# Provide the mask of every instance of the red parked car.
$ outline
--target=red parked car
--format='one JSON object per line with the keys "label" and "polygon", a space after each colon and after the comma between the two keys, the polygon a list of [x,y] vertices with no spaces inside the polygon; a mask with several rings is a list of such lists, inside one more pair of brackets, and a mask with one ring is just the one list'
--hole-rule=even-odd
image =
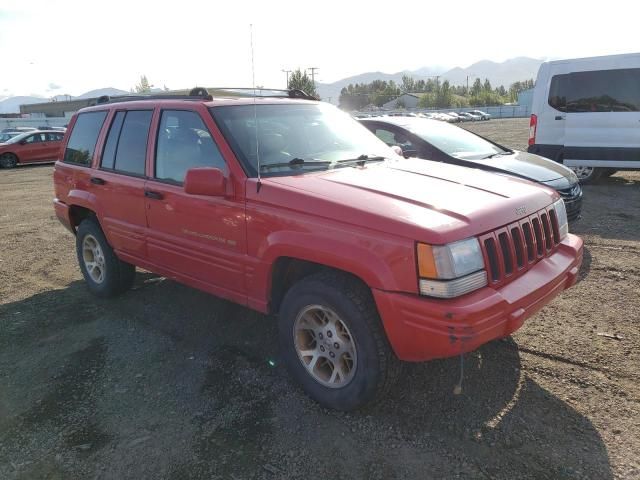
{"label": "red parked car", "polygon": [[51,162],[55,161],[59,156],[61,149],[64,132],[56,131],[32,131],[19,134],[9,139],[4,143],[0,143],[0,167],[7,168],[13,168],[19,164]]}
{"label": "red parked car", "polygon": [[400,361],[420,361],[458,355],[516,331],[526,319],[575,282],[584,252],[581,239],[569,233],[564,204],[557,192],[524,180],[441,163],[400,158],[374,135],[338,109],[322,102],[293,98],[305,95],[295,91],[280,93],[285,98],[152,98],[101,104],[81,110],[71,121],[62,158],[55,164],[55,212],[62,223],[75,234],[79,264],[90,291],[102,297],[122,293],[134,283],[135,265],[265,313],[277,315],[283,358],[291,374],[311,397],[328,407],[349,411],[388,391],[399,371]]}

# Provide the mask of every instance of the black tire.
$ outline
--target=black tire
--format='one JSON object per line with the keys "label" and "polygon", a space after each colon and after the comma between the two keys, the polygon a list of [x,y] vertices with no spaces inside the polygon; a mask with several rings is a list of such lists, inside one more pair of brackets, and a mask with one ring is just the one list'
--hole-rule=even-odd
{"label": "black tire", "polygon": [[[326,271],[309,276],[296,283],[286,294],[281,307],[279,319],[279,338],[284,361],[291,375],[309,396],[325,407],[345,411],[349,411],[381,399],[388,393],[400,374],[402,365],[393,352],[388,342],[372,296],[368,287],[349,275],[336,272]],[[298,353],[294,334],[298,316],[311,306],[320,306],[331,309],[347,328],[350,337],[355,345],[356,360],[351,379],[344,385],[333,388],[324,385],[308,371]]]}
{"label": "black tire", "polygon": [[[118,259],[113,250],[107,241],[101,228],[95,218],[89,218],[82,221],[77,230],[76,239],[76,246],[78,262],[86,283],[90,291],[98,297],[112,297],[123,293],[132,287],[135,279],[135,266]],[[84,246],[85,240],[97,243],[102,253],[102,259],[101,266],[103,277],[97,282],[88,269]]]}
{"label": "black tire", "polygon": [[601,178],[603,174],[606,169],[602,168],[592,167],[594,168],[578,167],[571,167],[574,171],[578,177],[579,182],[584,185],[596,183]]}
{"label": "black tire", "polygon": [[5,153],[1,155],[0,156],[0,167],[5,168],[13,168],[17,166],[18,162],[18,158],[15,154],[11,153]]}

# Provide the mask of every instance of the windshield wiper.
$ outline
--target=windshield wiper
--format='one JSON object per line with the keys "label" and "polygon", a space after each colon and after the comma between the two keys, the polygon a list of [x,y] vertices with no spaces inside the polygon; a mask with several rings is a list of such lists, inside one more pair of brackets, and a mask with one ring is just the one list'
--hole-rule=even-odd
{"label": "windshield wiper", "polygon": [[350,159],[339,160],[335,163],[343,165],[351,163],[355,163],[360,166],[363,166],[367,162],[377,162],[386,160],[386,157],[380,156],[370,156],[366,154],[362,154],[356,158]]}
{"label": "windshield wiper", "polygon": [[304,159],[296,157],[291,160],[287,162],[272,163],[266,164],[261,164],[260,167],[262,169],[266,169],[280,167],[295,167],[309,165],[328,165],[332,162],[322,160],[312,159]]}

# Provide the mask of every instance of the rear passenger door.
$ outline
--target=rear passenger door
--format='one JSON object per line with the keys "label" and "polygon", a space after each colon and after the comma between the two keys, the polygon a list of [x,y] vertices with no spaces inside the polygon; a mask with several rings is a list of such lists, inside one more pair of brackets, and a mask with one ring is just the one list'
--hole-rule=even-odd
{"label": "rear passenger door", "polygon": [[58,159],[59,157],[62,142],[63,134],[54,132],[49,132],[44,134],[45,136],[46,151],[44,156],[46,161],[53,161]]}
{"label": "rear passenger door", "polygon": [[198,167],[215,167],[221,169],[229,181],[229,169],[217,145],[199,112],[194,110],[162,109],[160,113],[152,177],[147,180],[146,193],[148,229],[147,245],[149,259],[155,264],[176,273],[186,283],[211,291],[217,295],[241,302],[246,300],[244,277],[246,243],[244,203],[231,195],[224,197],[214,197],[186,194],[182,184],[187,170]]}
{"label": "rear passenger door", "polygon": [[30,135],[24,139],[19,158],[22,163],[40,162],[46,160],[47,151],[47,146],[45,140],[45,133],[35,133]]}
{"label": "rear passenger door", "polygon": [[122,110],[113,112],[110,116],[110,126],[100,156],[99,168],[92,173],[91,188],[99,200],[102,218],[100,218],[102,227],[111,245],[118,253],[144,259],[146,255],[145,239],[146,227],[146,218],[144,197],[145,169],[150,126],[154,110]]}

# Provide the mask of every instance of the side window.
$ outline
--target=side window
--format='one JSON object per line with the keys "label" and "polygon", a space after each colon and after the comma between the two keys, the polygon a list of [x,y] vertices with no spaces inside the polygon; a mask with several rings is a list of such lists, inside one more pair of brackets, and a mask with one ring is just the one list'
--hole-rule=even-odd
{"label": "side window", "polygon": [[552,77],[549,90],[548,103],[552,108],[562,112],[566,112],[568,85],[569,75],[565,74],[560,75],[556,75]]}
{"label": "side window", "polygon": [[385,129],[380,128],[376,128],[375,133],[377,137],[388,145],[391,146],[396,145],[396,144],[393,132],[390,131]]}
{"label": "side window", "polygon": [[[116,171],[138,175],[145,175],[145,160],[146,156],[148,135],[151,122],[152,114],[151,110],[132,111],[125,112],[118,112],[114,121],[115,124],[120,113],[124,115],[117,142],[115,146],[115,163],[113,167]],[[106,145],[105,151],[110,146]]]}
{"label": "side window", "polygon": [[66,147],[64,158],[64,162],[77,164],[85,166],[89,166],[91,162],[99,134],[107,114],[106,110],[79,114]]}
{"label": "side window", "polygon": [[122,126],[126,112],[118,111],[115,116],[111,124],[101,159],[101,167],[105,169],[113,169],[115,164],[115,159],[116,149]]}
{"label": "side window", "polygon": [[47,133],[46,136],[46,141],[59,141],[62,139],[62,135],[57,133]]}
{"label": "side window", "polygon": [[39,143],[44,141],[43,136],[44,138],[44,134],[33,134],[25,139],[25,143],[30,144]]}
{"label": "side window", "polygon": [[617,69],[611,70],[576,72],[570,74],[570,89],[567,100],[567,112],[572,113],[595,112],[635,112],[640,111],[640,69]]}
{"label": "side window", "polygon": [[224,160],[210,133],[198,113],[191,111],[166,110],[162,112],[158,135],[155,165],[155,178],[182,183],[187,170],[196,167],[216,167],[226,172],[227,168]]}

